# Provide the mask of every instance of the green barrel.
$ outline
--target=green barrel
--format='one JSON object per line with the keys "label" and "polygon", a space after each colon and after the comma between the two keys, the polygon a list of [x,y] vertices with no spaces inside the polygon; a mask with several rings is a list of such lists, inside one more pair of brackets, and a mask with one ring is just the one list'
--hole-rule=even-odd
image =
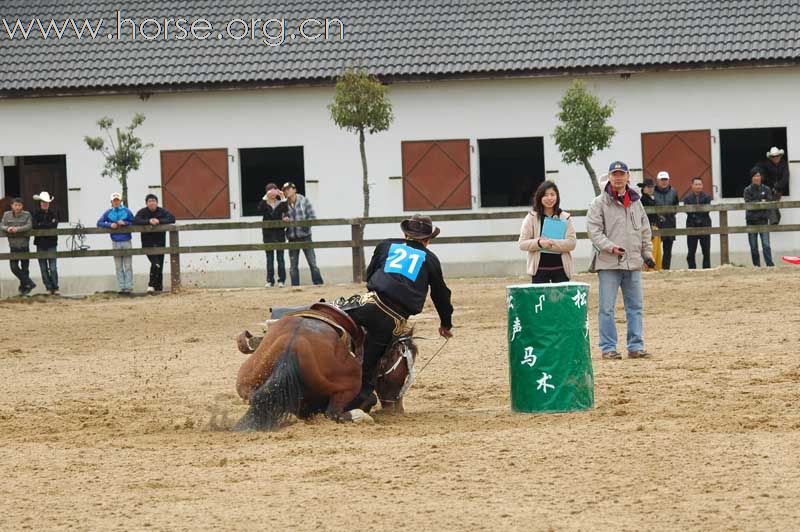
{"label": "green barrel", "polygon": [[519,412],[562,412],[591,409],[594,403],[594,385],[590,351],[588,312],[588,284],[575,282],[562,283],[513,285],[507,287],[508,321],[509,369],[512,410]]}

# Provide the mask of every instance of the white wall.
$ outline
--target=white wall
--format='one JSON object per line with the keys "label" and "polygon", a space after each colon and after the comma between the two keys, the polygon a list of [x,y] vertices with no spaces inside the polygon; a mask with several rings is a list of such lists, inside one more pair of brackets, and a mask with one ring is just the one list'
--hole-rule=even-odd
{"label": "white wall", "polygon": [[[140,131],[142,138],[156,146],[145,155],[141,169],[130,178],[129,193],[135,211],[151,185],[160,185],[159,150],[225,147],[235,157],[229,166],[232,219],[242,219],[238,148],[304,145],[306,178],[320,181],[307,187],[319,217],[359,216],[361,212],[360,162],[356,136],[341,131],[330,122],[326,106],[332,98],[332,87],[153,95],[144,102],[134,95],[118,96],[0,100],[0,123],[13,126],[0,128],[0,155],[67,154],[68,187],[81,187],[80,192],[70,192],[70,221],[92,225],[108,204],[108,195],[118,188],[115,182],[100,177],[101,155],[86,148],[82,136],[97,134],[96,120],[105,114],[126,125],[135,111],[148,116]],[[389,132],[366,138],[372,187],[372,215],[402,214],[402,182],[388,177],[401,175],[401,140],[469,138],[477,149],[477,138],[544,136],[546,169],[559,171],[548,175],[560,184],[564,208],[585,208],[593,194],[583,167],[564,165],[551,136],[556,122],[557,102],[573,78],[547,78],[395,84],[389,89],[396,119]],[[718,137],[719,128],[786,127],[789,152],[800,153],[800,102],[795,95],[800,77],[800,68],[636,74],[627,79],[614,75],[588,77],[589,87],[603,100],[613,98],[617,106],[612,121],[618,132],[611,147],[593,158],[592,163],[601,174],[612,159],[623,159],[633,168],[641,168],[641,132],[700,129],[712,129],[712,183],[721,188]],[[469,264],[488,274],[487,264],[506,262],[508,271],[523,271],[524,259],[513,244],[443,245],[434,248],[446,265]],[[262,252],[183,257],[186,271],[256,270],[265,268]],[[443,234],[517,233],[519,220],[443,224]],[[182,234],[181,244],[260,242],[259,230]],[[60,261],[61,276],[107,275],[114,272],[110,258]],[[318,259],[323,271],[339,266],[338,272],[348,272],[350,250],[319,250]],[[800,242],[797,234],[775,234],[773,249],[796,252]],[[315,240],[349,239],[349,229],[315,228]],[[397,227],[381,226],[368,228],[367,238],[396,235]],[[472,194],[479,196],[478,154],[472,153]],[[746,251],[746,236],[732,236],[732,251]],[[109,247],[107,236],[89,237],[92,248]],[[800,166],[793,169],[792,198],[798,197]],[[800,223],[800,213],[784,212],[784,223]],[[144,273],[147,259],[136,257],[133,270]],[[732,213],[730,224],[744,224],[744,213]],[[586,257],[590,248],[584,241],[575,255]],[[8,268],[0,267],[0,279],[10,279]],[[674,255],[681,258],[684,244],[678,242]],[[7,250],[7,242],[1,241],[0,250]]]}

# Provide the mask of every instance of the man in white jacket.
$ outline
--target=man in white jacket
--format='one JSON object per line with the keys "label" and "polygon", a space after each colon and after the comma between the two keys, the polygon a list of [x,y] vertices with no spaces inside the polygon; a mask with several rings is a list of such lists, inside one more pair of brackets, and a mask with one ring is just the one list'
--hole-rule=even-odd
{"label": "man in white jacket", "polygon": [[592,201],[587,214],[587,230],[594,247],[591,271],[597,271],[599,276],[599,333],[602,356],[607,359],[620,359],[621,355],[617,350],[617,334],[614,315],[617,293],[621,288],[627,319],[627,346],[629,358],[645,358],[651,356],[644,350],[643,327],[643,294],[641,280],[641,270],[645,264],[652,268],[656,265],[653,260],[650,224],[637,192],[628,186],[629,172],[626,163],[616,161],[609,166],[609,180],[601,194]]}

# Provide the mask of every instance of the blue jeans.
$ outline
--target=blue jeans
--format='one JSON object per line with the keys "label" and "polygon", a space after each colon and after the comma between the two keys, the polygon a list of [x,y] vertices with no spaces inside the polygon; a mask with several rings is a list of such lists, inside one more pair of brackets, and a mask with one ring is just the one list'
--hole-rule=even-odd
{"label": "blue jeans", "polygon": [[770,233],[766,232],[760,233],[748,233],[748,240],[750,248],[753,265],[759,268],[760,264],[760,260],[758,248],[758,239],[760,235],[763,252],[765,265],[769,267],[774,267],[771,252],[770,237]]}
{"label": "blue jeans", "polygon": [[267,250],[266,253],[267,275],[267,282],[274,285],[275,279],[275,264],[273,259],[277,259],[278,280],[280,283],[284,283],[286,279],[285,263],[283,250]]}
{"label": "blue jeans", "polygon": [[[306,258],[311,274],[313,284],[318,285],[324,284],[320,271],[317,266],[315,252],[314,248],[306,248],[302,250]],[[300,249],[289,249],[290,265],[290,270],[291,286],[297,286],[300,284],[299,267],[299,259]],[[311,242],[311,237],[300,239],[289,241],[291,242]]]}
{"label": "blue jeans", "polygon": [[[133,290],[132,256],[114,256],[114,259],[116,271],[116,276],[119,290]],[[126,241],[112,241],[112,249],[132,249],[132,243],[131,239]]]}
{"label": "blue jeans", "polygon": [[[59,289],[59,281],[57,267],[57,258],[49,258],[47,259],[38,259],[41,274],[44,285],[48,291],[55,291]],[[48,251],[56,252],[57,248],[56,246],[49,247],[37,246],[37,251],[41,252]]]}
{"label": "blue jeans", "polygon": [[603,353],[616,350],[618,340],[615,321],[615,307],[618,291],[621,287],[627,320],[627,345],[628,351],[644,351],[643,328],[643,295],[640,271],[614,270],[599,270],[599,342],[600,348]]}

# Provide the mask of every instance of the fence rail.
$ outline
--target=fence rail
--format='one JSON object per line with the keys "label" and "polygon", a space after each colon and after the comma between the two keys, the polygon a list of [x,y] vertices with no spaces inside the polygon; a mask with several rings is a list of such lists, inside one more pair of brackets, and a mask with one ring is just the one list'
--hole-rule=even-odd
{"label": "fence rail", "polygon": [[[149,255],[170,255],[172,291],[178,290],[181,284],[180,267],[180,255],[185,254],[238,252],[249,251],[342,248],[352,248],[353,282],[362,282],[365,267],[364,248],[377,245],[381,240],[364,239],[364,228],[368,225],[398,223],[408,216],[387,216],[364,218],[339,218],[298,221],[208,222],[158,226],[128,226],[114,230],[94,227],[34,230],[19,234],[23,236],[85,235],[94,234],[165,232],[169,237],[169,246],[128,249],[75,250],[51,252],[0,253],[0,260],[17,260],[47,258],[68,258]],[[705,235],[720,235],[721,264],[729,264],[729,248],[728,235],[761,232],[800,232],[800,224],[756,226],[728,226],[727,214],[732,211],[784,209],[800,208],[800,201],[780,201],[782,202],[740,203],[646,207],[646,213],[653,214],[719,212],[719,226],[657,230],[660,236]],[[351,240],[273,243],[267,244],[260,243],[180,246],[180,232],[300,227],[313,227],[317,226],[350,226]],[[441,214],[431,216],[434,222],[498,220],[505,219],[522,219],[528,213],[527,209],[501,212]],[[437,237],[436,244],[493,243],[518,241],[519,234],[477,235]],[[586,209],[568,211],[575,217],[584,217],[588,213]],[[577,239],[588,239],[587,232],[577,232]]]}

